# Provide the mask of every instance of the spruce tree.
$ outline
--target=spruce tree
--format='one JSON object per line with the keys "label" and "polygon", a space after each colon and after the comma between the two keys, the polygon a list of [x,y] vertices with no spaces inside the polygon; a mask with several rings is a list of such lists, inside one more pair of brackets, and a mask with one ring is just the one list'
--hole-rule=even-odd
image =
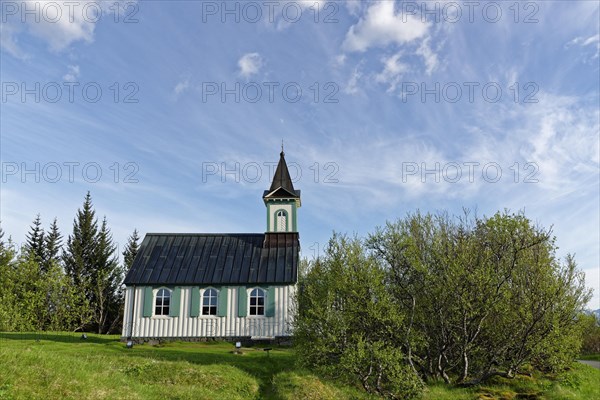
{"label": "spruce tree", "polygon": [[[111,309],[109,318],[113,321],[109,329],[109,332],[118,332],[122,330],[123,317],[124,311],[124,299],[125,297],[124,286],[120,284],[117,291],[116,297],[116,301]],[[123,257],[123,264],[121,270],[121,283],[124,275],[131,267],[139,249],[139,240],[140,238],[137,229],[134,229],[133,233],[129,237],[124,250],[122,253]]]}
{"label": "spruce tree", "polygon": [[[14,248],[10,235],[6,243],[3,238],[5,233],[0,225],[0,266],[8,266],[13,260],[15,256]],[[3,289],[5,287],[0,285]]]}
{"label": "spruce tree", "polygon": [[88,192],[84,201],[83,208],[78,210],[77,215],[73,224],[73,232],[67,239],[66,249],[63,253],[63,261],[66,274],[70,277],[76,289],[81,290],[89,299],[90,293],[89,285],[91,269],[95,263],[96,250],[96,239],[98,234],[97,221],[93,207],[90,193]]}
{"label": "spruce tree", "polygon": [[59,252],[62,246],[62,236],[59,231],[57,223],[57,219],[55,217],[49,231],[45,236],[45,251],[44,266],[46,271],[48,270],[51,264],[58,264],[60,256],[59,257]]}
{"label": "spruce tree", "polygon": [[78,318],[77,329],[82,329],[89,328],[89,324],[93,305],[92,304],[91,273],[94,268],[96,253],[96,243],[98,232],[97,225],[97,221],[93,207],[90,193],[88,192],[84,200],[83,207],[77,211],[77,215],[73,224],[73,231],[67,240],[66,248],[63,252],[62,258],[65,271],[73,287],[74,292],[80,296],[76,304]]}
{"label": "spruce tree", "polygon": [[115,255],[116,247],[113,242],[111,233],[107,225],[106,217],[104,217],[97,237],[94,260],[95,258],[94,268],[91,274],[92,294],[91,301],[94,312],[94,322],[97,326],[98,333],[106,332],[109,327],[112,318],[119,318],[113,312],[119,308],[119,301],[118,290],[122,280],[122,271],[118,263],[118,259]]}
{"label": "spruce tree", "polygon": [[44,233],[41,221],[40,214],[38,214],[34,220],[26,237],[26,242],[23,249],[24,254],[28,257],[32,257],[37,263],[41,264],[45,258],[45,248]]}
{"label": "spruce tree", "polygon": [[139,242],[138,244],[140,238],[137,229],[134,229],[133,233],[128,239],[125,250],[123,252],[123,264],[125,271],[128,271],[131,267],[137,253],[139,249]]}

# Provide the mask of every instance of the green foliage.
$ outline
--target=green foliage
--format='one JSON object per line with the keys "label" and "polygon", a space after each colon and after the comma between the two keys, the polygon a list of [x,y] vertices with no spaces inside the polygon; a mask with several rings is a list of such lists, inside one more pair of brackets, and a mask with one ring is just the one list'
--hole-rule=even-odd
{"label": "green foliage", "polygon": [[523,214],[498,213],[489,218],[470,218],[467,212],[463,218],[452,219],[446,215],[422,215],[418,212],[376,231],[367,242],[374,255],[385,262],[393,294],[412,324],[403,341],[409,359],[424,377],[474,384],[497,375],[512,377],[528,361],[547,371],[563,369],[571,363],[578,351],[581,331],[577,317],[590,295],[572,257],[562,262],[556,259],[554,239],[550,232],[534,226]]}
{"label": "green foliage", "polygon": [[91,201],[91,196],[88,191],[82,209],[78,211],[72,233],[69,237],[61,258],[62,240],[55,217],[47,233],[42,229],[41,218],[37,215],[27,235],[27,240],[20,255],[15,252],[11,241],[6,245],[2,239],[3,233],[0,227],[0,303],[0,329],[21,331],[54,329],[67,330],[95,329],[99,332],[120,331],[122,320],[123,292],[121,286],[124,271],[118,263],[115,246],[105,217],[99,229]]}
{"label": "green foliage", "polygon": [[15,255],[10,242],[6,243],[2,240],[4,235],[2,228],[0,226],[0,288],[3,288],[0,291],[0,330],[9,330],[9,322],[11,326],[12,324],[11,320],[15,311],[13,306],[15,293],[13,289],[14,285],[12,277],[13,275],[13,268],[12,266]]}
{"label": "green foliage", "polygon": [[0,330],[11,331],[56,330],[74,328],[80,311],[74,305],[85,301],[78,297],[82,296],[74,290],[58,265],[52,264],[47,271],[42,271],[33,253],[0,264],[0,284],[3,289],[0,293]]}
{"label": "green foliage", "polygon": [[425,379],[474,385],[497,376],[513,378],[529,363],[542,372],[559,372],[565,370],[579,353],[584,324],[579,314],[591,296],[572,256],[562,261],[557,259],[555,241],[550,232],[534,225],[522,214],[498,213],[488,218],[470,218],[468,214],[454,219],[445,214],[423,215],[418,212],[376,231],[364,245],[358,240],[334,235],[323,259],[317,260],[302,277],[298,299],[299,310],[295,333],[302,364],[323,374],[348,380],[357,379],[368,392],[390,397],[416,395],[421,389],[416,373]]}
{"label": "green foliage", "polygon": [[63,254],[63,261],[66,274],[70,277],[73,287],[79,292],[85,295],[84,300],[76,306],[82,310],[88,309],[89,313],[82,311],[79,323],[81,329],[93,329],[100,333],[118,330],[122,319],[120,313],[123,298],[120,286],[123,279],[123,270],[119,265],[115,256],[116,248],[112,240],[112,236],[105,217],[98,230],[98,223],[93,207],[90,193],[88,192],[85,198],[83,206],[78,212],[73,224],[73,232],[68,238],[65,252]]}
{"label": "green foliage", "polygon": [[118,313],[123,299],[119,290],[123,279],[123,271],[119,264],[115,255],[116,248],[112,240],[112,236],[108,227],[106,217],[102,222],[101,227],[95,240],[96,244],[93,264],[88,266],[89,270],[88,274],[90,287],[90,301],[93,312],[93,320],[97,327],[98,333],[109,332],[114,326],[109,326],[110,322],[118,323],[123,317]]}
{"label": "green foliage", "polygon": [[372,342],[367,342],[362,335],[358,335],[358,339],[350,342],[340,361],[340,367],[353,372],[360,379],[363,386],[369,393],[376,393],[384,397],[392,399],[408,399],[417,397],[422,392],[424,385],[422,381],[407,364],[402,362],[405,358],[401,350],[382,341]]}
{"label": "green foliage", "polygon": [[83,208],[77,211],[77,215],[73,223],[73,233],[67,238],[66,250],[63,255],[63,260],[65,271],[72,280],[75,287],[86,292],[86,297],[91,298],[91,270],[95,262],[98,232],[97,221],[93,208],[90,193],[88,192],[84,201]]}
{"label": "green foliage", "polygon": [[131,267],[139,249],[139,242],[140,238],[137,229],[134,230],[131,236],[129,236],[125,249],[122,254],[123,254],[123,265],[125,270],[129,270]]}
{"label": "green foliage", "polygon": [[580,317],[582,328],[583,341],[581,351],[585,355],[600,354],[600,321],[598,318],[597,314],[593,314],[589,315],[581,314]]}
{"label": "green foliage", "polygon": [[59,231],[56,217],[51,224],[49,232],[46,233],[44,238],[45,244],[44,260],[43,264],[43,268],[49,269],[51,264],[60,264],[60,252],[62,245],[62,236]]}
{"label": "green foliage", "polygon": [[394,302],[385,282],[385,272],[374,258],[367,256],[360,240],[334,235],[325,253],[325,257],[316,261],[302,281],[297,300],[299,310],[295,323],[294,335],[301,365],[326,375],[353,382],[358,380],[367,392],[380,394],[390,398],[410,398],[417,394],[421,386],[419,378],[406,365],[406,361],[398,346],[404,327],[404,317]]}
{"label": "green foliage", "polygon": [[24,252],[28,257],[32,257],[36,262],[40,263],[45,260],[45,240],[43,228],[41,226],[41,219],[39,213],[33,222],[33,225],[31,226],[26,238],[26,242],[24,246]]}

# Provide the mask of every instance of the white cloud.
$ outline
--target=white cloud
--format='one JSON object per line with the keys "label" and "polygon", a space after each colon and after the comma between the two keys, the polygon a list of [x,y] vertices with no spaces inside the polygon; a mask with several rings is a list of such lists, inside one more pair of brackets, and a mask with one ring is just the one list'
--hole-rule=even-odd
{"label": "white cloud", "polygon": [[20,59],[25,59],[29,57],[22,51],[18,45],[18,37],[17,39],[18,31],[16,24],[0,23],[0,28],[1,32],[0,37],[0,49],[6,51],[14,57]]}
{"label": "white cloud", "polygon": [[325,19],[332,20],[336,19],[337,8],[332,8],[336,4],[331,4],[330,0],[283,0],[275,3],[275,10],[272,17],[264,18],[265,22],[274,22],[270,19],[274,17],[276,29],[280,31],[294,25],[298,22],[308,18],[316,18],[317,21],[321,22]]}
{"label": "white cloud", "polygon": [[362,73],[360,70],[360,65],[356,67],[355,68],[352,74],[352,75],[344,89],[345,93],[350,94],[355,94],[359,92],[358,83],[358,82],[362,75]]}
{"label": "white cloud", "polygon": [[426,71],[427,75],[431,75],[438,67],[439,63],[437,55],[432,51],[429,45],[430,41],[430,38],[426,38],[419,47],[415,53],[423,57],[426,67]]}
{"label": "white cloud", "polygon": [[[597,176],[600,163],[599,154],[600,140],[598,136],[600,112],[594,106],[588,106],[578,98],[539,92],[536,96],[538,104],[515,104],[499,105],[495,108],[488,108],[476,118],[480,121],[477,130],[471,130],[473,137],[471,144],[464,149],[464,158],[469,159],[484,159],[493,160],[503,165],[512,165],[516,162],[533,164],[537,170],[536,177],[539,181],[535,186],[551,196],[582,190],[587,185],[586,180]],[[534,171],[530,169],[526,174]]]}
{"label": "white cloud", "polygon": [[569,43],[571,44],[577,44],[583,46],[585,46],[596,43],[598,45],[600,42],[600,34],[596,34],[596,35],[586,38],[582,37],[578,37],[574,39]]}
{"label": "white cloud", "polygon": [[177,83],[177,84],[174,89],[174,91],[175,95],[179,95],[185,91],[189,88],[189,80],[187,79],[185,80]]}
{"label": "white cloud", "polygon": [[340,67],[344,65],[346,61],[347,57],[345,54],[339,54],[341,55],[337,55],[334,59],[334,65],[336,66],[340,66]]}
{"label": "white cloud", "polygon": [[361,0],[346,0],[344,3],[347,9],[350,14],[355,16],[358,15],[362,7],[362,3]]}
{"label": "white cloud", "polygon": [[[96,24],[104,19],[108,20],[112,19],[115,12],[121,14],[127,12],[129,17],[133,17],[131,6],[136,0],[129,1],[125,0],[117,0],[109,2],[103,2],[95,0],[69,1],[37,0],[24,0],[15,4],[15,12],[7,13],[3,16],[0,44],[1,49],[18,58],[23,58],[27,56],[18,45],[18,36],[26,32],[31,35],[47,43],[50,50],[54,52],[61,52],[76,42],[93,43]],[[24,15],[24,9],[29,12]]]}
{"label": "white cloud", "polygon": [[88,43],[93,42],[93,36],[95,28],[95,19],[93,11],[94,7],[88,7],[90,17],[84,17],[85,13],[83,8],[89,0],[72,4],[70,9],[65,2],[57,2],[44,0],[40,1],[36,0],[28,0],[24,3],[34,4],[39,10],[40,17],[38,22],[28,20],[28,24],[30,33],[47,42],[51,50],[57,52],[63,50],[76,41],[82,41]]}
{"label": "white cloud", "polygon": [[68,72],[63,76],[63,80],[67,81],[72,82],[76,81],[79,78],[80,74],[80,69],[79,65],[68,65]]}
{"label": "white cloud", "polygon": [[391,92],[395,90],[402,77],[402,75],[408,71],[410,67],[406,64],[399,61],[403,53],[400,52],[390,57],[385,57],[381,60],[384,65],[384,70],[375,76],[375,80],[380,83],[384,83],[389,84],[388,92]]}
{"label": "white cloud", "polygon": [[571,45],[578,45],[582,47],[591,46],[589,45],[595,46],[596,52],[592,59],[597,59],[600,55],[600,34],[598,34],[588,37],[578,37],[569,42],[566,47],[568,47]]}
{"label": "white cloud", "polygon": [[358,23],[350,28],[346,35],[344,42],[342,46],[345,51],[354,52],[362,52],[371,47],[384,47],[390,44],[395,44],[400,45],[411,42],[426,35],[430,25],[411,15],[396,13],[394,9],[395,5],[395,1],[382,1],[375,3],[368,8],[364,17],[360,19]]}
{"label": "white cloud", "polygon": [[562,190],[571,185],[572,180],[577,176],[581,177],[585,173],[597,173],[599,162],[598,149],[600,145],[598,134],[600,128],[597,123],[599,115],[598,111],[581,109],[567,99],[555,98],[547,96],[546,107],[534,111],[534,134],[529,141],[529,156],[539,167],[545,178],[544,184],[552,188]]}
{"label": "white cloud", "polygon": [[239,74],[243,77],[247,78],[252,75],[258,74],[263,65],[263,61],[259,53],[248,53],[243,55],[238,61],[238,66],[240,70]]}

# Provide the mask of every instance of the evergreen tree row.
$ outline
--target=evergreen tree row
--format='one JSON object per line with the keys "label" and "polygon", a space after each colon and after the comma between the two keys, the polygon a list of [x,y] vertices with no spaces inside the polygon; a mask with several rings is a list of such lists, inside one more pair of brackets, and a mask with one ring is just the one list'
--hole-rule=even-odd
{"label": "evergreen tree row", "polygon": [[0,228],[0,324],[0,331],[64,330],[73,331],[93,331],[99,333],[119,332],[122,326],[124,295],[122,284],[125,273],[131,266],[139,247],[139,236],[136,229],[130,236],[123,252],[123,262],[119,264],[117,250],[106,217],[99,223],[92,202],[91,194],[87,192],[82,208],[78,210],[73,223],[73,229],[63,247],[63,239],[55,217],[47,232],[43,229],[40,214],[36,216],[26,236],[26,241],[21,250],[16,249],[11,239],[4,241],[4,231]]}

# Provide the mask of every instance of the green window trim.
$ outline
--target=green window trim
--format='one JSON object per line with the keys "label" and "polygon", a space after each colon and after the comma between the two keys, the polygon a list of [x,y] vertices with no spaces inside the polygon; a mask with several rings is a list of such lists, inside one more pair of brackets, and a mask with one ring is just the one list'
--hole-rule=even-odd
{"label": "green window trim", "polygon": [[151,287],[144,287],[143,290],[143,317],[152,317],[153,315],[154,301],[153,288]]}
{"label": "green window trim", "polygon": [[267,296],[266,301],[265,317],[274,317],[275,315],[275,289],[277,289],[273,286],[271,286],[267,288],[266,295]]}
{"label": "green window trim", "polygon": [[190,316],[193,317],[198,317],[200,314],[200,288],[198,287],[192,287],[191,290],[191,301]]}
{"label": "green window trim", "polygon": [[246,317],[247,315],[247,302],[248,304],[247,295],[247,291],[245,286],[242,286],[238,288],[238,317]]}
{"label": "green window trim", "polygon": [[178,317],[180,312],[181,294],[181,289],[180,287],[176,287],[172,290],[171,297],[171,302],[169,312],[169,316],[174,317]]}
{"label": "green window trim", "polygon": [[292,205],[292,230],[293,232],[297,232],[298,231],[297,226],[297,207],[296,202],[294,202],[290,205]]}
{"label": "green window trim", "polygon": [[226,287],[219,287],[221,288],[217,288],[218,293],[217,308],[217,316],[220,317],[226,317],[227,315],[228,292],[228,288]]}

